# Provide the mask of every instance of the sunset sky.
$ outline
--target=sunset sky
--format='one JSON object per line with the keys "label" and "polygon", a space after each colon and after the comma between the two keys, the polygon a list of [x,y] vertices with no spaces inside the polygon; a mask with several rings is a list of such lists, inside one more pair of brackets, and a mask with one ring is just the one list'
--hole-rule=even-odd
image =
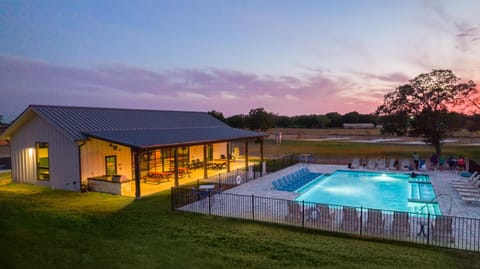
{"label": "sunset sky", "polygon": [[372,113],[383,100],[383,95],[417,75],[435,69],[450,69],[465,81],[471,79],[480,85],[480,1],[388,1],[384,0],[372,1],[351,0],[325,1],[318,0],[306,1],[208,1],[16,1],[2,0],[0,4],[0,114],[8,121],[12,120],[30,104],[67,105],[203,111],[217,110],[228,116],[247,113],[252,108],[263,107],[270,112],[283,115],[322,114],[334,111],[342,113],[353,111]]}

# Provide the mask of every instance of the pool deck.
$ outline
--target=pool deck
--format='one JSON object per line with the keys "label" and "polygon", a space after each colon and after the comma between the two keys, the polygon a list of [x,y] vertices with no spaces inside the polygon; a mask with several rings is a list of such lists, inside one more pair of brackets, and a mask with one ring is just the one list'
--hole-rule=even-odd
{"label": "pool deck", "polygon": [[[468,203],[462,200],[456,189],[449,183],[453,179],[460,179],[462,178],[457,171],[443,170],[437,170],[431,171],[421,170],[416,172],[419,174],[428,174],[431,180],[432,185],[438,198],[438,203],[442,211],[443,215],[449,215],[454,216],[480,219],[480,203]],[[289,174],[305,166],[312,172],[321,173],[332,173],[338,170],[347,170],[347,166],[341,165],[300,164],[299,164],[297,164],[274,173],[268,174],[258,179],[241,185],[232,189],[225,191],[227,193],[246,195],[252,195],[264,197],[293,200],[301,193],[279,191],[273,189],[272,181]],[[403,170],[398,171],[394,170],[362,169],[352,169],[352,171],[365,171],[409,173],[409,171]]]}

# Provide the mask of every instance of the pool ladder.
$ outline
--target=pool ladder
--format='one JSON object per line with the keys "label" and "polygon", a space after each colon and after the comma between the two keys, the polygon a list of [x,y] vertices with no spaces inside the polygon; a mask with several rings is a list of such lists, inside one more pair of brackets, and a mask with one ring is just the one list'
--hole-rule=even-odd
{"label": "pool ladder", "polygon": [[448,212],[450,215],[452,208],[452,197],[448,194],[440,194],[436,196],[428,202],[418,210],[416,211],[419,212],[420,212],[427,206],[439,197],[442,196],[449,196],[450,198],[450,204]]}

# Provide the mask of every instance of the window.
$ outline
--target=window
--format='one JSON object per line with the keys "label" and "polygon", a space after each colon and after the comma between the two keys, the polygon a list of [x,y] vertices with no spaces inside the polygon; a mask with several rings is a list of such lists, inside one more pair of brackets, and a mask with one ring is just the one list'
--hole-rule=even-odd
{"label": "window", "polygon": [[37,142],[36,145],[36,150],[37,172],[37,180],[49,181],[49,158],[48,143],[44,142]]}
{"label": "window", "polygon": [[116,174],[117,174],[117,160],[116,156],[107,156],[105,157],[106,171],[106,175],[108,176],[112,176]]}

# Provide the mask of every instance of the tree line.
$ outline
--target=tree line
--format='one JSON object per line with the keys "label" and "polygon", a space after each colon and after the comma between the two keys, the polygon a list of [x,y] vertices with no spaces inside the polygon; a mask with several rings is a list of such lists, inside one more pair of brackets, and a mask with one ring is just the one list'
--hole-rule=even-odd
{"label": "tree line", "polygon": [[[344,114],[343,115],[337,112],[332,112],[324,114],[317,114],[288,116],[280,115],[268,112],[263,108],[251,109],[248,114],[239,114],[228,117],[224,117],[223,113],[215,110],[207,112],[211,115],[232,127],[237,128],[264,131],[273,128],[305,128],[309,129],[342,128],[344,123],[371,123],[375,126],[382,125],[382,130],[384,134],[392,133],[392,130],[398,130],[398,135],[414,135],[409,130],[408,126],[415,124],[412,118],[408,117],[400,118],[395,118],[385,115],[380,116],[375,113],[363,114],[355,111]],[[471,131],[476,131],[480,130],[480,114],[467,115],[462,113],[450,112],[447,118],[454,129],[465,129]]]}

